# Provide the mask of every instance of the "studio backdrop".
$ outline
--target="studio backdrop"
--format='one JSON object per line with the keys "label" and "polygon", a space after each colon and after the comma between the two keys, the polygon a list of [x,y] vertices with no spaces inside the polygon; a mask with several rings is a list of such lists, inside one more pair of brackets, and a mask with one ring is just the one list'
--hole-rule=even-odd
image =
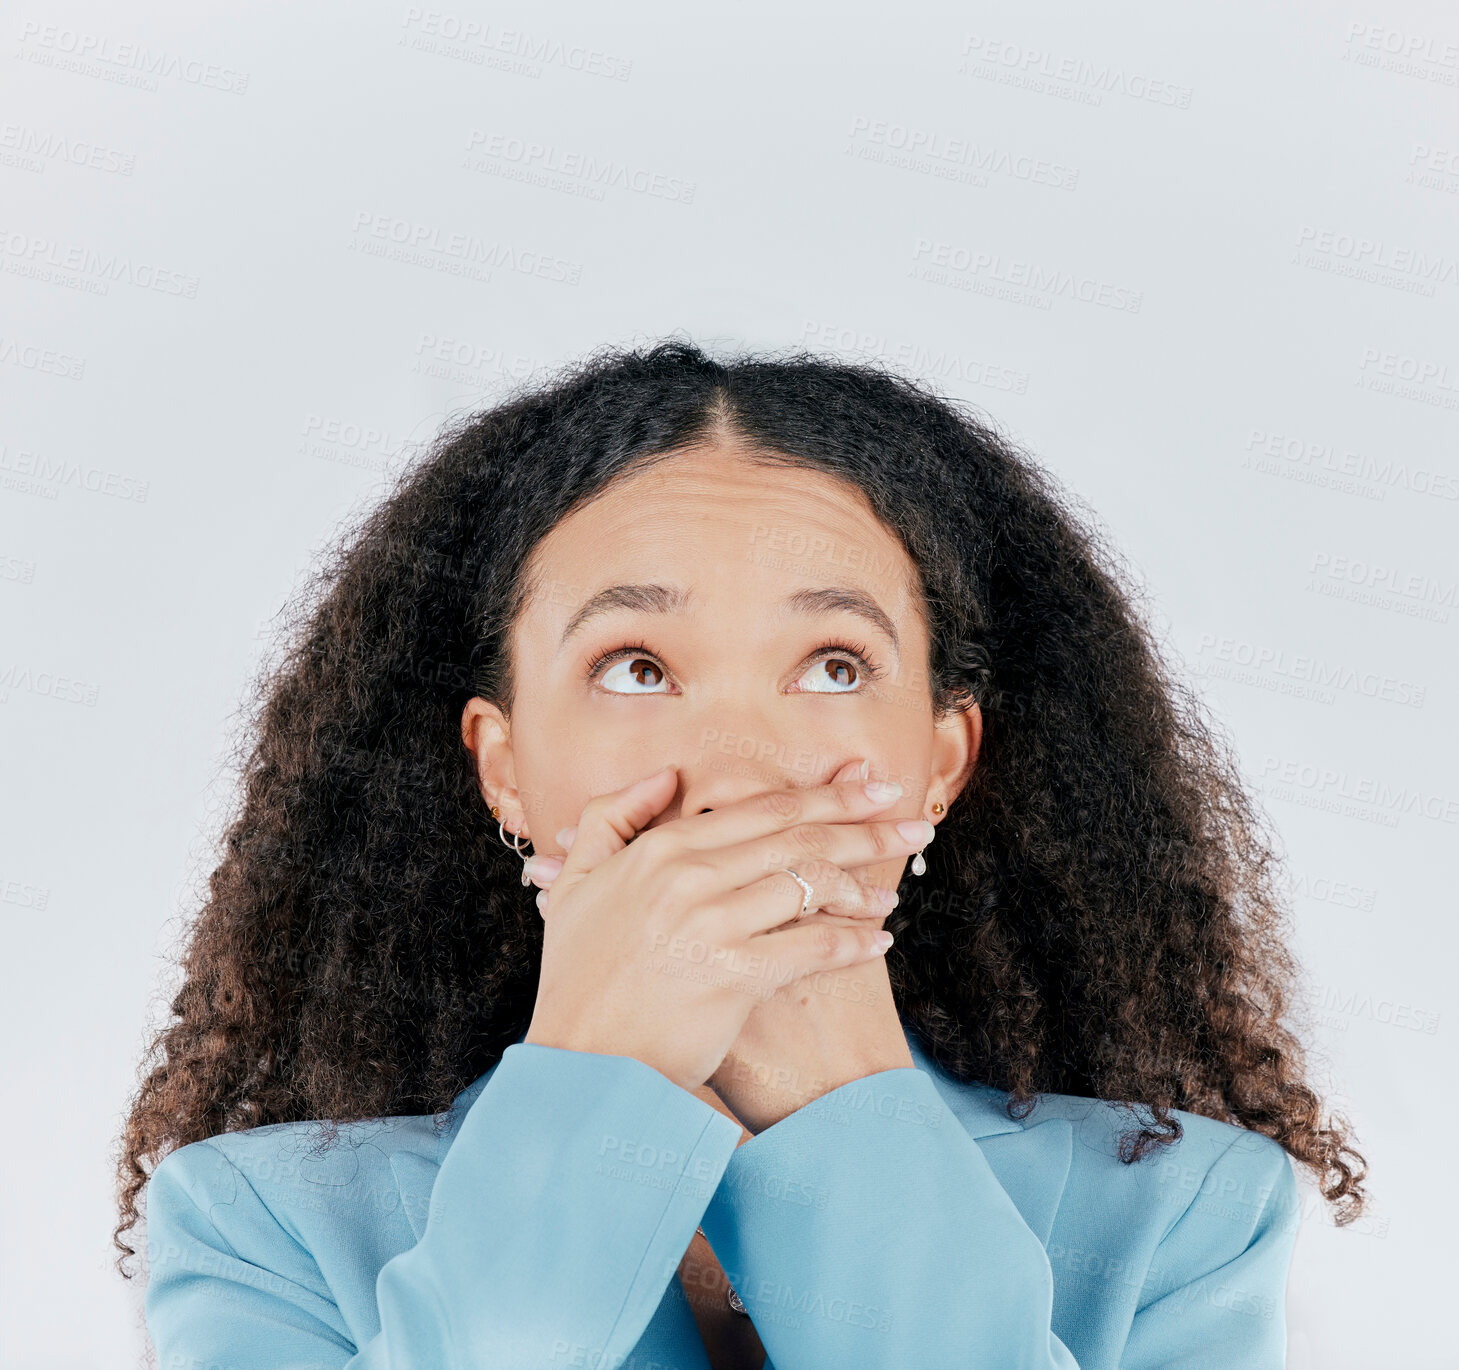
{"label": "studio backdrop", "polygon": [[1049,468],[1120,550],[1158,636],[1227,734],[1284,847],[1313,1069],[1369,1162],[1367,1216],[1339,1230],[1307,1178],[1286,1309],[1293,1370],[1451,1365],[1454,1100],[1459,564],[1459,17],[1439,3],[1182,6],[814,5],[333,4],[24,1],[7,9],[0,121],[0,656],[5,1172],[0,1218],[0,1365],[6,1370],[139,1366],[147,1356],[138,1289],[114,1270],[114,1159],[144,1044],[168,1011],[179,939],[200,901],[233,777],[227,765],[245,690],[318,553],[370,506],[446,421],[604,345],[684,336],[710,349],[796,349],[883,361],[979,409]]}

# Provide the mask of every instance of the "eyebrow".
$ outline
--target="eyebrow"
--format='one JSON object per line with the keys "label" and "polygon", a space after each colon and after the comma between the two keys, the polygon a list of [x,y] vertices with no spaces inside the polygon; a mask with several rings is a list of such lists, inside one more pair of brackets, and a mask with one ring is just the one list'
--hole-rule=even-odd
{"label": "eyebrow", "polygon": [[[599,615],[621,609],[647,613],[671,614],[683,612],[692,601],[692,592],[673,585],[651,584],[616,584],[595,593],[574,612],[561,635],[558,650],[559,655],[570,638],[591,619]],[[890,639],[894,655],[900,665],[899,638],[893,622],[869,594],[854,586],[839,585],[795,590],[781,602],[780,612],[810,615],[844,612],[860,616]]]}

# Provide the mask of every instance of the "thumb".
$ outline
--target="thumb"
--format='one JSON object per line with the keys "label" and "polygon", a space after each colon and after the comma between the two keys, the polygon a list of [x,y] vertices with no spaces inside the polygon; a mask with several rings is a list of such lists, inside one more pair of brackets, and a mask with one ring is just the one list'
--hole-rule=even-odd
{"label": "thumb", "polygon": [[554,887],[571,885],[610,856],[621,850],[663,810],[678,787],[677,771],[672,765],[621,789],[590,800],[572,834],[562,869],[554,882]]}

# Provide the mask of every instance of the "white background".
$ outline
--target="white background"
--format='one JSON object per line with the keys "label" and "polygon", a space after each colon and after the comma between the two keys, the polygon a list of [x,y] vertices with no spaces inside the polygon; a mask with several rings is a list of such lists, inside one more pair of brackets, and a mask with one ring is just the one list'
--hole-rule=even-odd
{"label": "white background", "polygon": [[898,13],[888,4],[690,6],[317,4],[153,1],[10,6],[0,31],[0,615],[4,1116],[0,1366],[40,1370],[137,1364],[144,1348],[135,1293],[111,1268],[113,1154],[147,1036],[165,1014],[177,937],[205,879],[233,717],[277,611],[321,549],[446,417],[606,342],[645,342],[679,331],[712,348],[796,346],[881,357],[984,409],[1095,510],[1148,594],[1149,612],[1229,733],[1289,852],[1315,1078],[1352,1120],[1370,1165],[1371,1217],[1337,1231],[1309,1181],[1289,1290],[1290,1364],[1297,1370],[1455,1364],[1447,1332],[1457,1212],[1449,1156],[1456,1132],[1453,854],[1459,822],[1455,745],[1459,479],[1459,15],[1437,3],[1180,6],[958,4]]}

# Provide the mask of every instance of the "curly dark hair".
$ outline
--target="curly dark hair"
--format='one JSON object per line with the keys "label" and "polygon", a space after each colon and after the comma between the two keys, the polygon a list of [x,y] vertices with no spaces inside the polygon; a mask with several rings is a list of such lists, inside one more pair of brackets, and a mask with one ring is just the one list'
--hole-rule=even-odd
{"label": "curly dark hair", "polygon": [[1273,839],[1195,696],[1164,663],[1112,553],[1033,459],[974,409],[878,365],[786,351],[717,359],[673,337],[646,348],[607,348],[446,428],[319,566],[258,678],[234,758],[242,778],[203,905],[188,930],[172,1021],[152,1038],[119,1147],[117,1265],[124,1275],[140,1190],[166,1150],[228,1131],[281,1122],[446,1113],[457,1093],[499,1059],[530,1022],[542,944],[542,921],[488,815],[459,729],[464,702],[479,694],[510,713],[513,690],[507,635],[527,596],[522,572],[534,547],[563,517],[633,469],[715,435],[740,436],[766,462],[827,472],[859,487],[920,572],[930,628],[929,684],[938,714],[978,703],[985,722],[979,762],[928,851],[926,877],[904,882],[887,967],[901,1016],[950,1074],[1007,1090],[1010,1117],[1023,1117],[1044,1090],[1116,1101],[1134,1117],[1120,1152],[1127,1163],[1182,1136],[1178,1108],[1267,1134],[1312,1172],[1342,1226],[1362,1214],[1366,1164],[1305,1079],[1304,1049],[1288,1023],[1301,1005]]}

